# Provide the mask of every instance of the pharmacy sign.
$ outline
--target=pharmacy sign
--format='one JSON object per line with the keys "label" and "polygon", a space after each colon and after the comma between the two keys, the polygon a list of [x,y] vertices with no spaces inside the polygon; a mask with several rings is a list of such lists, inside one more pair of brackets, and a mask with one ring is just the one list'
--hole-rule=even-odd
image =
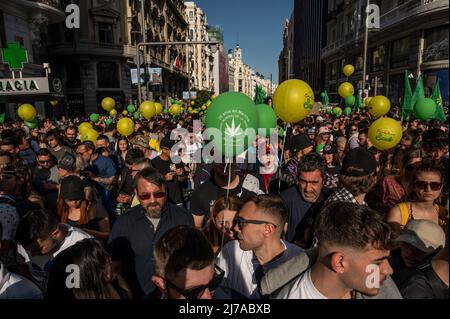
{"label": "pharmacy sign", "polygon": [[23,70],[24,63],[28,63],[28,56],[27,51],[20,46],[21,43],[13,42],[7,44],[7,47],[2,49],[2,60],[4,64],[8,65],[13,74],[13,78],[0,79],[0,95],[16,95],[39,94],[47,94],[50,92],[49,87],[48,77],[25,78],[21,77],[17,78],[14,77],[14,72]]}

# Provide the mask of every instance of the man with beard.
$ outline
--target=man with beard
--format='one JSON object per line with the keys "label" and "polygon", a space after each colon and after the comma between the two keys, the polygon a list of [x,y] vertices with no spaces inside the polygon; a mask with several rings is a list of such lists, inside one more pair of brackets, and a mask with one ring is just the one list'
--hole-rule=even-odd
{"label": "man with beard", "polygon": [[162,236],[167,231],[178,225],[194,225],[193,217],[190,212],[167,201],[167,190],[166,183],[162,175],[155,168],[145,168],[137,174],[134,180],[136,195],[141,204],[128,210],[117,219],[112,230],[108,243],[108,248],[113,261],[113,268],[116,273],[123,275],[130,287],[135,298],[139,298],[155,293],[155,287],[152,281],[152,276],[156,274],[152,252],[155,244]]}
{"label": "man with beard", "polygon": [[71,125],[67,127],[65,131],[65,136],[64,145],[70,148],[74,151],[75,151],[77,147],[80,142],[81,141],[77,139],[77,128],[74,126]]}

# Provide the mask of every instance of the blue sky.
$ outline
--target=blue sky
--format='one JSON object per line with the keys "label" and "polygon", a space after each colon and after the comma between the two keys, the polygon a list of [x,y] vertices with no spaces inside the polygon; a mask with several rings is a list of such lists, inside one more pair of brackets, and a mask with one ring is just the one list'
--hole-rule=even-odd
{"label": "blue sky", "polygon": [[283,45],[283,28],[285,19],[290,17],[293,7],[293,0],[193,0],[197,5],[205,11],[209,25],[220,25],[224,31],[224,39],[226,50],[235,48],[239,34],[239,44],[243,51],[243,55],[244,63],[248,65],[268,78],[272,72],[274,83],[278,83],[278,58]]}

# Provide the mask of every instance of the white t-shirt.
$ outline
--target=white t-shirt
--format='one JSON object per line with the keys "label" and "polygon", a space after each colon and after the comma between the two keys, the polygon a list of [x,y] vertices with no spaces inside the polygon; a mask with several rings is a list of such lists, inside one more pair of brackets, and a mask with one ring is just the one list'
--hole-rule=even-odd
{"label": "white t-shirt", "polygon": [[23,277],[13,273],[8,272],[0,262],[0,299],[42,299],[43,295],[40,289],[33,283],[27,279]]}
{"label": "white t-shirt", "polygon": [[23,256],[26,262],[29,266],[33,281],[35,283],[44,291],[46,290],[48,275],[53,260],[59,253],[72,246],[79,241],[88,238],[92,238],[92,236],[77,228],[64,224],[62,225],[67,228],[67,233],[65,238],[58,249],[51,253],[46,255],[30,256],[26,250],[19,244],[17,248],[18,253]]}
{"label": "white t-shirt", "polygon": [[310,268],[288,286],[281,291],[277,299],[329,299],[319,292],[314,285],[311,279],[311,268]]}
{"label": "white t-shirt", "polygon": [[[237,292],[247,298],[254,299],[260,299],[261,297],[258,291],[258,287],[255,274],[255,269],[260,265],[253,251],[244,251],[241,249],[237,240],[233,240],[225,245],[222,250],[217,259],[217,265],[226,272],[221,285]],[[285,248],[283,255],[274,261],[263,266],[263,273],[265,274],[270,269],[275,268],[303,251],[300,247],[297,246],[284,241],[282,242]]]}

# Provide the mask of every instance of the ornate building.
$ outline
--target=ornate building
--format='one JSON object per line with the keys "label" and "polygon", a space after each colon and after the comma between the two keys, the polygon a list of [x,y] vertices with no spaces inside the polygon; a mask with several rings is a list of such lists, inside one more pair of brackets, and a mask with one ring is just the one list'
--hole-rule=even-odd
{"label": "ornate building", "polygon": [[[201,45],[194,45],[189,48],[189,54],[191,81],[191,87],[201,90],[213,91],[214,86],[213,70],[214,66],[214,55],[209,46]],[[207,18],[202,9],[197,6],[192,0],[184,3],[186,7],[186,14],[189,26],[188,37],[189,41],[209,41]]]}
{"label": "ornate building", "polygon": [[261,85],[268,95],[272,95],[275,87],[270,80],[266,80],[263,75],[258,72],[256,72],[248,66],[243,63],[242,51],[239,45],[237,45],[234,51],[230,50],[228,54],[229,74],[230,78],[232,78],[234,83],[230,84],[230,90],[243,93],[253,98],[255,94],[256,85]]}

